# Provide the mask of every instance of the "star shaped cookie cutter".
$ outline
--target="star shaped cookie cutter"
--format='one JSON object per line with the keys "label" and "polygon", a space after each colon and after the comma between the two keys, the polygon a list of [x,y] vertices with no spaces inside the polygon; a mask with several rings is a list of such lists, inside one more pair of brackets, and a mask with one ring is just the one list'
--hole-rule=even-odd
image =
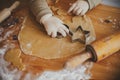
{"label": "star shaped cookie cutter", "polygon": [[[83,44],[87,44],[86,43],[87,38],[90,36],[90,31],[84,30],[83,29],[81,26],[78,26],[75,31],[72,31],[70,30],[68,25],[64,24],[69,30],[69,34],[68,34],[71,38],[72,42],[79,42]],[[59,32],[58,35],[59,36],[55,37],[59,39],[63,37]]]}
{"label": "star shaped cookie cutter", "polygon": [[73,31],[71,36],[72,42],[79,42],[83,44],[87,44],[86,43],[87,38],[90,36],[90,31],[84,30],[83,29],[81,26],[78,26],[75,31]]}

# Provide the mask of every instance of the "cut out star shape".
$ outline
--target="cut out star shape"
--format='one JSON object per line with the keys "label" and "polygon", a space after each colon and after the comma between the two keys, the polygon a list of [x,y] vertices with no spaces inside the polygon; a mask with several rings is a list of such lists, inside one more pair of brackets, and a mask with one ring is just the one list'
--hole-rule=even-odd
{"label": "cut out star shape", "polygon": [[77,41],[81,43],[85,44],[86,42],[87,37],[89,37],[90,32],[85,30],[83,30],[81,26],[78,26],[76,30],[74,31],[76,32],[72,32],[72,34],[71,39],[72,37],[72,42],[76,42]]}

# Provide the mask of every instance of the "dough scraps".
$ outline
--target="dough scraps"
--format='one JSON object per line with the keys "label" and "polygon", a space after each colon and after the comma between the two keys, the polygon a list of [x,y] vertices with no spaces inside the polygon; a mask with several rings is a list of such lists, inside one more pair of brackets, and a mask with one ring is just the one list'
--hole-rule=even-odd
{"label": "dough scraps", "polygon": [[22,63],[22,59],[20,58],[21,54],[21,50],[17,48],[16,49],[12,49],[8,51],[5,55],[5,61],[6,59],[9,63],[10,62],[20,70],[24,70],[25,69],[25,65]]}

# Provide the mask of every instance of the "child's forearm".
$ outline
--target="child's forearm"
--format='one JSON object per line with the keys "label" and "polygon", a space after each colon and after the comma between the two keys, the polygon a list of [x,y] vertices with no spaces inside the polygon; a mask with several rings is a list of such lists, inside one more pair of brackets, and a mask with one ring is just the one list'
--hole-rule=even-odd
{"label": "child's forearm", "polygon": [[52,14],[52,12],[48,6],[47,1],[45,0],[30,0],[30,6],[33,13],[36,17],[37,21],[41,22],[40,21],[41,17],[46,14]]}
{"label": "child's forearm", "polygon": [[[53,14],[51,10],[48,5],[46,0],[30,0],[30,6],[33,13],[36,17],[37,21],[41,22],[40,21],[41,17],[47,14]],[[93,8],[101,2],[103,0],[87,0],[89,4],[89,9],[92,9]]]}
{"label": "child's forearm", "polygon": [[87,0],[89,4],[89,9],[91,9],[98,5],[98,3],[99,5],[102,0]]}

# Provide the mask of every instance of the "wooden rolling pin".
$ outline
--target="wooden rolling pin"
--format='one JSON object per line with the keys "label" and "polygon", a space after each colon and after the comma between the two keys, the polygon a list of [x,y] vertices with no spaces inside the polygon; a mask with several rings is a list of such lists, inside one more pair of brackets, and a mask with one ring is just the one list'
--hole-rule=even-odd
{"label": "wooden rolling pin", "polygon": [[12,11],[18,6],[19,6],[20,2],[19,1],[15,1],[17,2],[14,2],[12,6],[10,8],[6,8],[1,11],[0,14],[0,23],[10,16]]}
{"label": "wooden rolling pin", "polygon": [[68,60],[65,65],[65,68],[70,68],[68,69],[74,68],[79,65],[86,61],[86,60],[90,59],[95,62],[99,61],[107,57],[120,50],[120,31],[117,32],[109,36],[97,41],[90,45],[87,45],[86,47],[86,51],[81,54],[78,55]]}

